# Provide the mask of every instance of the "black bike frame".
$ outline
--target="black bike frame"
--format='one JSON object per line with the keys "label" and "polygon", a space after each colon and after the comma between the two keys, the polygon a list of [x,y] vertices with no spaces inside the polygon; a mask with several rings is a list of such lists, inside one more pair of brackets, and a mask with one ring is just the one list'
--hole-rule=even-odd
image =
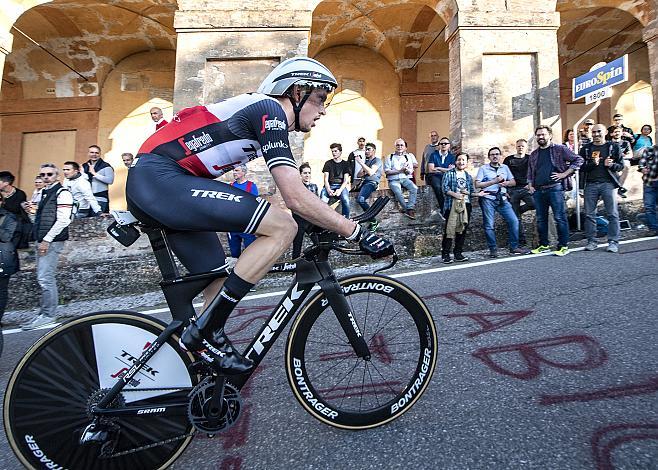
{"label": "black bike frame", "polygon": [[[298,311],[315,285],[319,285],[326,297],[354,350],[359,357],[369,359],[370,353],[368,346],[357,326],[347,301],[327,259],[331,248],[330,239],[317,243],[300,258],[293,262],[276,264],[270,272],[295,272],[295,276],[287,291],[243,354],[254,362],[254,367],[246,374],[229,376],[229,382],[239,390],[244,386],[289,322]],[[95,416],[114,417],[118,416],[180,414],[180,408],[187,405],[188,401],[150,406],[133,406],[114,409],[108,407],[131,379],[175,332],[182,330],[196,314],[192,303],[194,298],[214,280],[228,275],[226,269],[200,274],[181,276],[163,230],[149,229],[145,230],[151,242],[158,265],[163,275],[163,280],[160,284],[172,315],[173,320],[158,337],[149,348],[145,350],[123,377],[119,379],[92,411]]]}

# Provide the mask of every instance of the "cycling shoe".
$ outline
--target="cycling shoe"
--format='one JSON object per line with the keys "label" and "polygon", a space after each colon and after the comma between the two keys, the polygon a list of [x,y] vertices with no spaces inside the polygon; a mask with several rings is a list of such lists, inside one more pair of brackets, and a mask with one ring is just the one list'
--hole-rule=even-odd
{"label": "cycling shoe", "polygon": [[230,341],[226,336],[223,329],[212,333],[205,339],[200,329],[192,322],[183,332],[179,342],[182,348],[188,351],[208,363],[217,373],[222,374],[231,375],[244,373],[250,371],[254,365],[253,361],[241,355],[234,347]]}

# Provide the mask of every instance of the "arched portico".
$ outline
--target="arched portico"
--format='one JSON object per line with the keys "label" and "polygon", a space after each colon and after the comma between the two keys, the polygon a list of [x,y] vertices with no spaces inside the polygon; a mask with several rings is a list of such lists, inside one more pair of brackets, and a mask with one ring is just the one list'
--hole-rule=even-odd
{"label": "arched portico", "polygon": [[[608,62],[627,54],[629,58],[629,81],[613,87],[613,98],[603,100],[600,106],[592,117],[597,121],[609,125],[612,121],[612,115],[618,112],[625,114],[625,124],[638,131],[643,124],[654,124],[651,87],[650,60],[647,45],[642,39],[644,28],[642,21],[647,17],[639,12],[634,15],[628,11],[617,8],[597,5],[586,8],[581,4],[569,6],[566,2],[558,5],[561,10],[561,24],[558,34],[560,61],[561,113],[567,127],[571,127],[592,105],[585,105],[584,99],[573,103],[571,85],[573,78],[586,72],[595,64],[602,62]],[[643,96],[645,100],[629,99],[629,93],[638,97]],[[631,102],[642,103],[641,107],[630,106]],[[640,82],[644,86],[635,86]]]}
{"label": "arched portico", "polygon": [[[119,116],[112,112],[123,103],[131,102],[136,93],[143,92],[150,99],[172,100],[176,39],[173,24],[175,1],[142,0],[138,1],[96,1],[58,0],[51,2],[13,2],[12,8],[4,8],[0,21],[6,35],[13,37],[11,48],[4,65],[0,104],[0,153],[4,169],[8,169],[18,176],[18,183],[29,185],[39,164],[50,160],[59,164],[67,160],[85,161],[88,145],[98,144],[105,150],[111,149],[109,135],[127,115]],[[144,53],[156,55],[145,61],[136,73],[122,74],[108,86],[108,78],[126,58]],[[157,59],[157,51],[169,52],[168,62]],[[115,132],[115,139],[131,141],[128,135],[118,136]],[[121,205],[122,196],[116,194],[115,200]],[[118,183],[112,190],[123,193]],[[159,74],[169,75],[169,79],[162,80]]]}
{"label": "arched portico", "polygon": [[[348,123],[330,127],[335,139],[353,150],[356,135],[362,135],[378,145],[377,154],[386,155],[394,151],[393,142],[398,136],[407,140],[410,151],[416,152],[425,147],[429,130],[439,129],[446,133],[449,125],[448,80],[448,50],[443,35],[446,25],[444,18],[450,8],[444,6],[440,13],[435,10],[436,2],[354,2],[325,0],[317,4],[313,14],[309,55],[319,58],[329,58],[331,67],[341,71],[339,78],[339,91],[355,86],[373,96],[384,98],[375,108],[379,109],[383,128],[368,136],[371,123],[361,120],[355,128]],[[395,80],[382,80],[369,69],[371,63],[379,65],[386,61],[391,72],[396,76]],[[324,51],[335,51],[339,46],[344,53],[338,56],[334,53],[326,55]],[[354,64],[350,69],[341,65],[342,60]],[[370,60],[365,61],[364,49],[370,50]],[[450,1],[440,5],[453,5]],[[311,154],[305,148],[305,156]]]}

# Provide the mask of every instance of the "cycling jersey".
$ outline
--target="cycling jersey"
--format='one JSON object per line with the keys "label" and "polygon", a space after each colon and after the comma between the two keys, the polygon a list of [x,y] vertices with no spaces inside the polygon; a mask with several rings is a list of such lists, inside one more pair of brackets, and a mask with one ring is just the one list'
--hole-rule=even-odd
{"label": "cycling jersey", "polygon": [[284,165],[298,168],[291,154],[288,137],[288,124],[284,111],[277,100],[261,94],[245,94],[214,104],[183,109],[175,115],[170,123],[151,136],[140,148],[139,154],[151,153],[172,158],[181,166],[194,175],[209,178],[215,178],[231,170],[236,166],[263,156],[270,171],[277,166]]}
{"label": "cycling jersey", "polygon": [[[139,158],[128,174],[126,193],[129,210],[143,223],[153,226],[162,226],[179,234],[173,237],[172,248],[186,268],[192,273],[208,271],[224,264],[224,252],[214,232],[230,232],[255,233],[270,207],[267,201],[223,182],[214,179],[239,165],[263,156],[270,171],[277,166],[297,167],[289,147],[287,118],[283,109],[277,100],[261,94],[244,94],[213,105],[184,108],[164,127],[148,138],[137,153]],[[194,236],[189,232],[202,232]]]}

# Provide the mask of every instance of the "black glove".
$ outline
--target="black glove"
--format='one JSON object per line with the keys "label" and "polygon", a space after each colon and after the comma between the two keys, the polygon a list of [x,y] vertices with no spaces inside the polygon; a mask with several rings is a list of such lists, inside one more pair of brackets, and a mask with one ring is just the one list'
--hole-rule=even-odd
{"label": "black glove", "polygon": [[363,251],[374,259],[376,259],[391,255],[395,252],[393,244],[388,240],[376,234],[365,229],[358,224],[357,225],[354,232],[347,240],[354,242],[358,242],[360,247]]}

